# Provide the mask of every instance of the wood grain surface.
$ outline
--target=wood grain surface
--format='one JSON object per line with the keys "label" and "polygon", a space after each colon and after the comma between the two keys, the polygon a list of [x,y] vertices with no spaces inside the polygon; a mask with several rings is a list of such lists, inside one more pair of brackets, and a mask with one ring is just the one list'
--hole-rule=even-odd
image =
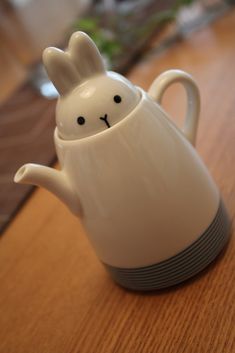
{"label": "wood grain surface", "polygon": [[[0,353],[101,353],[114,352],[157,353],[222,352],[230,353],[235,352],[235,260],[235,244],[233,235],[226,249],[214,263],[200,275],[184,284],[168,290],[146,294],[130,292],[123,289],[114,284],[97,259],[86,237],[79,221],[56,199],[46,191],[40,189],[35,192],[22,209],[0,240]],[[197,143],[197,149],[220,188],[232,220],[235,213],[235,65],[235,12],[231,11],[211,27],[205,28],[179,43],[159,56],[152,54],[135,67],[129,76],[132,81],[146,89],[159,73],[170,68],[181,68],[191,73],[195,78],[201,90],[202,102],[202,111]],[[176,85],[167,91],[164,106],[178,123],[182,122],[185,101],[183,90]]]}
{"label": "wood grain surface", "polygon": [[54,127],[55,123],[54,119],[55,101],[45,99],[34,90],[28,82],[18,90],[2,105],[0,105],[0,191],[0,232],[1,232],[19,208],[32,189],[32,185],[25,185],[19,188],[17,184],[14,183],[13,178],[16,170],[22,165],[28,162],[39,163],[49,165],[55,162],[55,149],[53,139]]}

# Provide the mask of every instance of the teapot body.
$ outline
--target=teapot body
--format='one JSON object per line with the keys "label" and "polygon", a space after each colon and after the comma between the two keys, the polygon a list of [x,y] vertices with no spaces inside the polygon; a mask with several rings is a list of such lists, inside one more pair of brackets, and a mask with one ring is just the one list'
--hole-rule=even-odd
{"label": "teapot body", "polygon": [[[161,74],[154,80],[147,93],[135,86],[125,78],[117,73],[106,71],[102,58],[94,42],[84,32],[75,32],[71,37],[65,51],[53,47],[45,49],[43,53],[43,62],[48,75],[60,95],[56,108],[56,128],[54,136],[57,153],[61,166],[61,171],[44,166],[29,163],[22,166],[15,175],[14,182],[38,185],[47,189],[65,203],[74,214],[80,216],[90,241],[97,255],[117,283],[130,289],[141,290],[150,290],[168,287],[183,281],[194,275],[207,266],[219,253],[227,241],[229,234],[229,220],[218,190],[207,170],[194,148],[200,109],[200,96],[198,87],[191,75],[179,70],[169,70]],[[187,103],[186,116],[181,130],[170,120],[160,106],[165,91],[173,82],[182,84],[186,92]]]}
{"label": "teapot body", "polygon": [[[173,259],[196,243],[214,221],[221,206],[220,196],[217,188],[193,146],[188,141],[183,134],[168,118],[162,108],[149,97],[145,92],[141,90],[141,101],[128,116],[113,127],[97,134],[80,140],[66,141],[60,138],[56,129],[55,134],[55,143],[59,161],[82,205],[82,221],[87,232],[89,239],[99,258],[110,270],[116,280],[125,286],[135,289],[146,289],[144,285],[132,284],[134,278],[128,279],[131,272],[134,276],[141,269],[147,269]],[[223,238],[217,249],[212,250],[214,257],[224,244],[227,233],[226,229]],[[228,223],[226,213],[223,207],[222,211],[222,222]],[[121,273],[127,271],[128,278]],[[152,284],[148,284],[148,289],[152,289]],[[180,268],[177,277],[184,269]],[[141,280],[146,281],[145,274]],[[159,286],[153,284],[154,289]]]}

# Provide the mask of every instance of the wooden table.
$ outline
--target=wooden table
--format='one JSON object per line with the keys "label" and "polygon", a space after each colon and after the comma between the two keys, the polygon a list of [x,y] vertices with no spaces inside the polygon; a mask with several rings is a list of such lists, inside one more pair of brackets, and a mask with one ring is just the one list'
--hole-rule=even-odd
{"label": "wooden table", "polygon": [[[235,245],[233,236],[227,248],[214,264],[197,277],[184,284],[168,290],[146,294],[128,292],[113,283],[97,259],[83,232],[80,222],[53,196],[44,190],[37,190],[20,211],[0,241],[0,353],[54,353],[131,352],[135,353],[166,352],[206,352],[235,352],[235,270],[234,265]],[[232,219],[235,211],[235,31],[235,12],[232,11],[210,27],[193,34],[190,38],[178,43],[159,57],[153,55],[148,57],[135,67],[129,76],[135,83],[147,89],[155,76],[168,68],[181,68],[191,73],[195,78],[201,90],[202,102],[202,111],[197,143],[197,149],[220,188]],[[184,91],[176,85],[167,92],[164,106],[180,124],[184,111]]]}

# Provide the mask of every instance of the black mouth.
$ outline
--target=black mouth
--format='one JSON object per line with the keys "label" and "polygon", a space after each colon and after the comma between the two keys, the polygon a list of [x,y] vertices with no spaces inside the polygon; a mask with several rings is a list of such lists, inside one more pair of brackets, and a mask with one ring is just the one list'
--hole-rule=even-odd
{"label": "black mouth", "polygon": [[110,128],[111,127],[107,119],[107,114],[105,114],[104,117],[100,117],[100,119],[104,121],[108,128]]}

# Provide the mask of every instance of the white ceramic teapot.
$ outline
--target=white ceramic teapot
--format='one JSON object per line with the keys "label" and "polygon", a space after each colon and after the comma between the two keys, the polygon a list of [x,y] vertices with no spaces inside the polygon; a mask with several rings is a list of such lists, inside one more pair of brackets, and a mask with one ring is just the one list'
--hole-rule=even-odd
{"label": "white ceramic teapot", "polygon": [[[99,52],[92,40],[84,33],[78,32],[73,34],[70,40],[68,50],[64,52],[55,48],[47,48],[43,55],[44,64],[50,78],[60,94],[56,110],[55,145],[62,170],[58,171],[47,167],[31,164],[23,165],[15,175],[15,182],[35,184],[45,187],[66,203],[73,213],[81,218],[91,243],[101,261],[106,267],[116,282],[127,288],[139,290],[149,290],[163,288],[177,284],[196,274],[211,262],[225,245],[229,235],[229,221],[218,190],[207,170],[193,146],[195,141],[200,104],[198,88],[190,75],[178,70],[171,70],[162,74],[154,81],[148,93],[130,83],[127,79],[113,72],[106,72]],[[161,98],[166,88],[174,82],[181,82],[187,91],[188,107],[183,131],[179,130],[162,109],[160,105]]]}

